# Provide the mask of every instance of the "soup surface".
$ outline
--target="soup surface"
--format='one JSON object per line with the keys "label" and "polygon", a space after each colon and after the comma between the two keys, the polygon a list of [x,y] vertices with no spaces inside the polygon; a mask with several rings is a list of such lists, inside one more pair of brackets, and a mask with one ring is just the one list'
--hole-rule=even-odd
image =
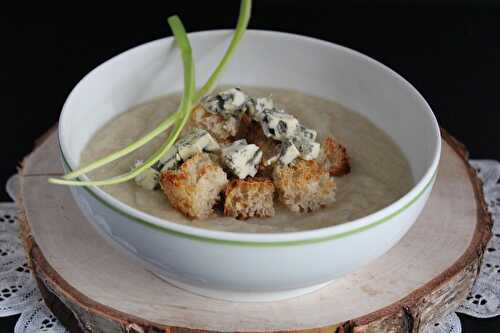
{"label": "soup surface", "polygon": [[[386,134],[363,116],[334,102],[293,91],[267,88],[257,88],[243,87],[244,91],[252,96],[271,96],[277,104],[298,118],[303,125],[318,131],[318,143],[327,135],[333,135],[345,146],[351,158],[351,173],[345,176],[336,178],[337,186],[336,202],[328,207],[312,213],[298,215],[289,211],[275,201],[276,215],[271,218],[255,218],[243,221],[227,217],[215,217],[204,220],[189,220],[171,206],[161,191],[148,191],[138,186],[132,181],[122,184],[102,187],[105,191],[128,205],[158,217],[182,224],[217,230],[256,233],[287,232],[314,229],[342,223],[365,216],[387,206],[401,197],[411,189],[413,182],[410,166],[397,144]],[[161,97],[137,106],[115,118],[100,129],[92,138],[82,153],[81,160],[83,165],[108,154],[129,144],[158,125],[168,114],[175,112],[181,97],[175,94]],[[105,166],[89,174],[90,179],[102,179],[129,171],[136,160],[145,160],[158,148],[165,136],[161,136],[137,151],[119,160]]]}

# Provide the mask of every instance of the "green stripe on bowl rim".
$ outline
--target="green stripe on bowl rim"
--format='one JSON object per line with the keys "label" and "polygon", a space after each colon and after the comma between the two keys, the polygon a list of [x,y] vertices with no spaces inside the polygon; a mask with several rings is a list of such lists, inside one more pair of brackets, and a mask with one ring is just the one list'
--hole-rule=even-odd
{"label": "green stripe on bowl rim", "polygon": [[[161,226],[131,215],[107,202],[101,198],[89,188],[85,186],[82,187],[86,191],[95,199],[108,208],[116,212],[133,221],[155,230],[161,231],[168,234],[192,240],[213,243],[223,245],[258,247],[274,247],[295,246],[311,244],[333,240],[345,237],[371,229],[386,222],[396,216],[402,213],[416,202],[430,186],[433,182],[437,175],[437,168],[433,175],[421,191],[403,206],[394,212],[370,224],[335,234],[327,236],[308,239],[285,241],[267,241],[261,242],[251,241],[229,240],[208,237],[195,235],[171,229],[165,226]],[[66,159],[59,143],[59,149],[65,165],[70,172],[73,171]]]}

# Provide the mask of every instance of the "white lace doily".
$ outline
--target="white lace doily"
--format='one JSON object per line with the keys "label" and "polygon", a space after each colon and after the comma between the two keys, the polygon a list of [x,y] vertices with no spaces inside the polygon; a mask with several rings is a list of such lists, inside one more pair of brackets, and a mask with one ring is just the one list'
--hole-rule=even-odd
{"label": "white lace doily", "polygon": [[485,198],[488,204],[488,208],[493,218],[494,222],[492,231],[493,235],[487,246],[482,262],[478,279],[474,285],[471,292],[466,301],[456,311],[478,318],[488,318],[500,315],[500,211],[500,162],[489,160],[474,160],[470,163],[476,170],[483,183]]}
{"label": "white lace doily", "polygon": [[[47,307],[43,301],[39,290],[28,266],[26,255],[24,249],[18,236],[19,232],[19,225],[16,218],[18,211],[14,203],[0,203],[0,317],[9,316],[17,314],[21,314],[14,330],[15,333],[36,333],[40,332],[55,333],[61,333],[68,332],[57,320]],[[16,198],[17,188],[17,178],[12,176],[7,183],[7,192],[12,198]]]}
{"label": "white lace doily", "polygon": [[[18,237],[19,227],[16,221],[17,211],[15,204],[11,203],[0,203],[0,317],[21,314],[15,328],[15,333],[34,333],[38,332],[59,333],[68,332],[58,321],[44,303],[34,280],[28,267],[25,252]],[[500,315],[500,162],[488,160],[474,160],[470,162],[478,172],[479,176],[483,181],[485,197],[494,221],[492,238],[488,244],[482,263],[479,276],[466,300],[456,311],[478,318],[487,318]],[[462,333],[460,321],[456,313],[451,313],[427,328],[427,333]],[[16,198],[17,188],[17,177],[12,177],[7,184],[7,191],[12,198]]]}

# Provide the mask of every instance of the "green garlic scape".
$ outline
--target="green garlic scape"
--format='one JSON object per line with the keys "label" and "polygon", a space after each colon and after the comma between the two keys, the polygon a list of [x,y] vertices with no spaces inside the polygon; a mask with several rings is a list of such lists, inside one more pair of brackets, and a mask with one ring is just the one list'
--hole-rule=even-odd
{"label": "green garlic scape", "polygon": [[[207,81],[198,92],[195,92],[194,66],[191,47],[184,27],[178,16],[173,16],[167,19],[181,52],[184,70],[184,89],[183,98],[177,112],[171,115],[150,132],[133,143],[124,148],[79,169],[63,176],[62,179],[50,178],[49,183],[74,186],[100,186],[117,184],[131,180],[156,163],[172,147],[188,120],[193,106],[197,104],[201,98],[212,90],[218,78],[230,61],[247,28],[251,11],[251,0],[242,0],[239,15],[237,26],[227,50],[220,62]],[[165,142],[155,154],[142,164],[129,172],[109,179],[92,181],[71,180],[116,160],[138,149],[175,124],[175,126]]]}

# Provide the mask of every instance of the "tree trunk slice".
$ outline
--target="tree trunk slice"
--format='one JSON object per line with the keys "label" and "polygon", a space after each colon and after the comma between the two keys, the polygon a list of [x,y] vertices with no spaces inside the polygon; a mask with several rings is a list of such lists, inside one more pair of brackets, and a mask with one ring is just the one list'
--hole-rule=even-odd
{"label": "tree trunk slice", "polygon": [[74,332],[284,332],[423,332],[425,328],[463,302],[477,276],[484,249],[491,235],[491,221],[482,192],[482,184],[468,163],[468,155],[465,147],[444,131],[442,157],[436,184],[422,215],[403,239],[385,255],[359,270],[337,280],[319,291],[293,299],[269,303],[236,303],[214,300],[191,294],[170,285],[132,262],[105,242],[84,218],[74,202],[67,187],[48,185],[47,175],[63,173],[58,150],[56,132],[52,131],[39,141],[36,150],[23,161],[19,203],[21,211],[22,236],[34,274],[47,304],[61,321]]}

